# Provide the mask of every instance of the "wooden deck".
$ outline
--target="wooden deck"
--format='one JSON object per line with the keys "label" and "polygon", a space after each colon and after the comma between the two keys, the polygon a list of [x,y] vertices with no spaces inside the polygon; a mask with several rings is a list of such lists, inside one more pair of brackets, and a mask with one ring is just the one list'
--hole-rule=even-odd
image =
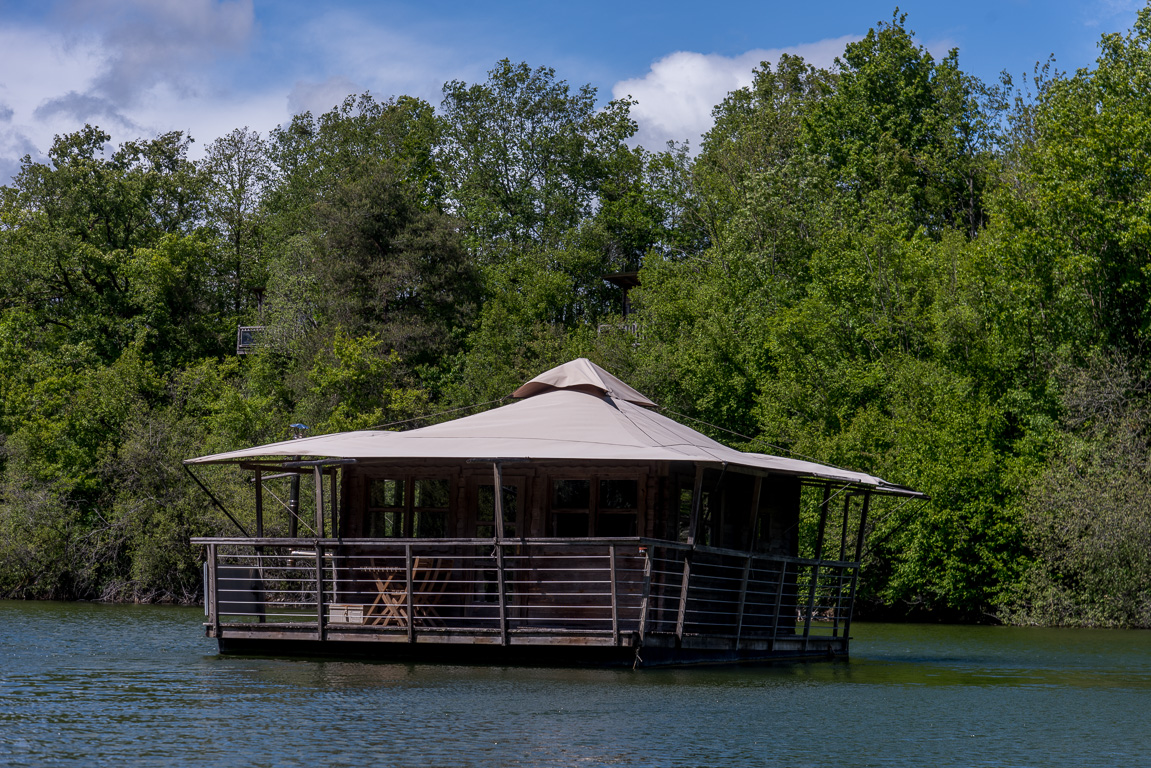
{"label": "wooden deck", "polygon": [[194,539],[207,548],[206,577],[207,635],[217,638],[222,652],[291,655],[359,656],[456,662],[578,664],[646,666],[846,656],[858,563],[806,560],[644,539],[425,539],[220,539]]}

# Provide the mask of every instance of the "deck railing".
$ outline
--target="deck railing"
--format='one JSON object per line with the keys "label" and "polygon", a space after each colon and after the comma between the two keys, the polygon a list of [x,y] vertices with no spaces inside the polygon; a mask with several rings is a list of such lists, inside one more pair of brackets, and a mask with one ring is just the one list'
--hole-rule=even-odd
{"label": "deck railing", "polygon": [[490,539],[322,540],[286,539],[195,539],[207,548],[205,606],[216,637],[228,627],[253,632],[310,628],[321,640],[331,631],[404,636],[408,639],[491,634],[506,643],[511,635],[593,637],[615,644],[642,642],[648,634],[704,635],[736,639],[829,636],[848,636],[858,563],[810,560],[672,543],[658,540],[628,539],[531,539],[496,542]]}

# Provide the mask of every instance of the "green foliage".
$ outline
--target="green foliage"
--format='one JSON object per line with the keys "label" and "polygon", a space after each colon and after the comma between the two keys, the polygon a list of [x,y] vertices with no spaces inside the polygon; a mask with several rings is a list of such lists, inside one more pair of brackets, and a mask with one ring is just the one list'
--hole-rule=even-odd
{"label": "green foliage", "polygon": [[319,429],[313,429],[312,434],[370,428],[419,415],[429,409],[425,392],[397,386],[400,357],[395,351],[385,352],[381,341],[373,336],[350,338],[337,330],[330,356],[318,356],[309,375],[311,387],[303,408],[311,417],[311,423],[321,425]]}
{"label": "green foliage", "polygon": [[[627,98],[600,105],[591,86],[572,88],[551,69],[499,61],[482,83],[448,82],[438,112],[421,99],[351,96],[323,115],[300,114],[265,137],[242,128],[211,142],[198,164],[187,159],[190,140],[177,132],[114,147],[96,126],[58,137],[45,163],[27,159],[0,199],[0,450],[0,595],[193,601],[200,574],[189,537],[231,530],[178,465],[182,458],[288,438],[288,423],[303,421],[316,433],[376,426],[455,406],[497,400],[543,369],[581,355],[595,359],[676,413],[746,435],[743,447],[845,465],[924,490],[929,502],[875,500],[860,590],[866,608],[887,613],[1097,625],[1149,626],[1147,499],[1150,414],[1145,401],[1151,310],[1151,111],[1151,5],[1128,34],[1103,37],[1097,66],[1068,75],[1040,70],[1031,95],[980,82],[961,71],[957,51],[938,61],[916,42],[899,14],[850,45],[830,72],[788,55],[755,69],[752,84],[725,97],[696,158],[682,144],[655,151],[628,145],[636,130]],[[236,474],[211,466],[198,469],[245,526],[253,522],[252,496]],[[257,349],[239,358],[231,348],[238,324],[268,327]],[[603,275],[639,271],[626,322],[620,293]]]}
{"label": "green foliage", "polygon": [[1092,626],[1151,627],[1151,472],[1147,381],[1121,359],[1096,359],[1081,368],[1064,368],[1058,373],[1066,412],[1065,432],[1060,436],[1045,469],[1029,481],[1024,502],[1025,534],[1034,559],[1029,569],[1014,586],[1007,602],[1007,617],[1016,623]]}

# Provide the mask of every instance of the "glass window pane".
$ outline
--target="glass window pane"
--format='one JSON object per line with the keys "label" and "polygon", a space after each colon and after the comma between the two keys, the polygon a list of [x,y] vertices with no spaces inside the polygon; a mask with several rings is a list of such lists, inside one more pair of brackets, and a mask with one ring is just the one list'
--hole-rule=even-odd
{"label": "glass window pane", "polygon": [[428,508],[440,508],[445,509],[449,507],[449,501],[450,495],[448,479],[418,479],[414,481],[413,498],[415,507]]}
{"label": "glass window pane", "polygon": [[589,533],[589,514],[585,512],[560,512],[554,514],[554,529],[553,534],[557,537],[587,537]]}
{"label": "glass window pane", "polygon": [[[495,535],[494,498],[493,485],[482,485],[478,487],[477,500],[477,518],[476,535],[486,537]],[[517,500],[518,490],[516,486],[506,485],[503,488],[502,498],[504,525],[504,536],[509,537],[516,536]]]}
{"label": "glass window pane", "polygon": [[637,521],[636,514],[630,513],[620,514],[603,514],[598,516],[596,535],[602,537],[633,537],[637,535]]}
{"label": "glass window pane", "polygon": [[556,509],[588,509],[590,505],[590,481],[586,479],[560,479],[553,482],[553,498],[552,507]]}
{"label": "glass window pane", "polygon": [[369,495],[368,506],[373,508],[394,507],[404,507],[404,481],[395,479],[371,479],[369,486]]}
{"label": "glass window pane", "polygon": [[366,527],[365,534],[367,538],[380,538],[397,537],[401,536],[402,520],[402,510],[371,510],[366,515]]}
{"label": "glass window pane", "polygon": [[687,543],[690,531],[690,519],[692,507],[693,491],[691,488],[681,488],[679,492],[679,499],[676,535],[678,541],[682,543]]}
{"label": "glass window pane", "polygon": [[413,517],[413,536],[428,538],[443,538],[448,536],[447,529],[447,512],[442,510],[433,510],[421,509],[415,511]]}
{"label": "glass window pane", "polygon": [[599,509],[636,509],[638,505],[638,482],[633,479],[602,479],[600,484]]}
{"label": "glass window pane", "polygon": [[477,510],[477,521],[481,523],[494,523],[494,506],[492,485],[478,487]]}

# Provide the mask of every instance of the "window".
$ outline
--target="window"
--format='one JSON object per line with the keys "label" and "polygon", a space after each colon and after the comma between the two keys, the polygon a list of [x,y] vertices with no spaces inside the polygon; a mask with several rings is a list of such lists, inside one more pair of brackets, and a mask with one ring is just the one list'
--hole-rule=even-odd
{"label": "window", "polygon": [[369,538],[406,537],[439,538],[448,536],[451,489],[451,482],[445,478],[372,478],[368,480],[364,535]]}
{"label": "window", "polygon": [[552,509],[552,535],[558,537],[588,537],[589,531],[591,500],[591,481],[587,479],[558,479],[553,482]]}
{"label": "window", "polygon": [[[481,538],[494,538],[496,534],[495,521],[495,509],[493,487],[492,483],[478,486],[476,513],[475,536]],[[502,500],[503,518],[503,535],[507,538],[517,537],[518,505],[519,485],[515,483],[503,484]]]}
{"label": "window", "polygon": [[403,535],[403,525],[405,509],[404,503],[406,484],[404,479],[382,478],[369,479],[367,491],[368,495],[364,534],[369,538],[378,538],[399,537]]}
{"label": "window", "polygon": [[638,481],[634,479],[600,479],[599,484],[598,506],[595,536],[608,537],[631,537],[637,535],[638,498]]}
{"label": "window", "polygon": [[640,503],[640,480],[634,477],[626,478],[607,477],[561,478],[552,479],[550,503],[550,534],[557,537],[632,537],[638,535],[638,514]]}
{"label": "window", "polygon": [[450,503],[450,482],[446,479],[415,479],[413,489],[413,516],[412,533],[413,537],[432,538],[443,538],[448,536],[448,515]]}

